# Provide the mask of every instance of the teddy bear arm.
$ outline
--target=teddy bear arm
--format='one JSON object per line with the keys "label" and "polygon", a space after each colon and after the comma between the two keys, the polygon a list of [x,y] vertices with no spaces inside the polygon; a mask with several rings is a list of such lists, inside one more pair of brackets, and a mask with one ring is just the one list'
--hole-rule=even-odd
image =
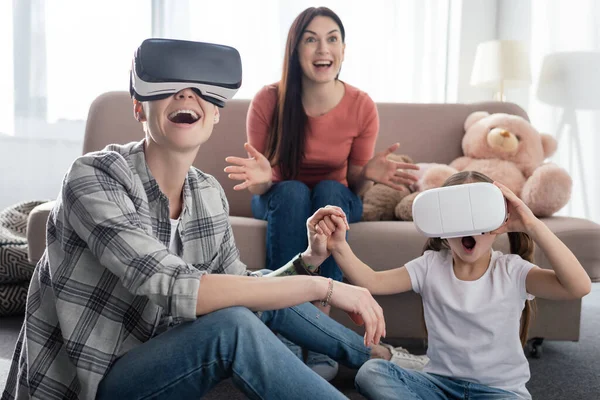
{"label": "teddy bear arm", "polygon": [[371,204],[364,204],[363,207],[362,221],[377,221],[381,220],[382,212],[382,211],[375,206]]}
{"label": "teddy bear arm", "polygon": [[463,171],[472,160],[470,157],[463,156],[458,158],[457,158],[453,161],[449,165],[459,171]]}
{"label": "teddy bear arm", "polygon": [[394,220],[394,209],[403,197],[407,196],[410,192],[408,188],[404,187],[400,190],[393,189],[383,184],[375,184],[363,195],[363,211],[362,220],[367,221]]}
{"label": "teddy bear arm", "polygon": [[546,217],[551,215],[558,211],[566,205],[570,199],[572,187],[572,180],[567,171],[554,164],[549,163],[536,168],[533,173],[526,181],[521,192],[521,198],[534,214],[539,217]]}

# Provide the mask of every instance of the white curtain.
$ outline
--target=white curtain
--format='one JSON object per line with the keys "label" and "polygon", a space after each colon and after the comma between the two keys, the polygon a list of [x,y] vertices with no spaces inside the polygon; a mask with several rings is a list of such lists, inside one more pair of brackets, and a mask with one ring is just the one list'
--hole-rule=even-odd
{"label": "white curtain", "polygon": [[20,42],[13,47],[14,83],[14,114],[16,131],[26,132],[31,130],[31,126],[38,125],[46,121],[47,113],[47,84],[45,26],[45,0],[32,0],[30,1],[14,1],[14,36]]}
{"label": "white curtain", "polygon": [[309,6],[327,6],[339,14],[346,28],[346,57],[340,78],[367,92],[377,101],[404,102],[445,102],[448,15],[449,0],[325,0],[318,3],[306,0],[227,0],[211,1],[189,0],[107,0],[99,1],[61,0],[3,0],[0,4],[0,89],[3,93],[0,99],[0,210],[16,201],[54,198],[59,190],[62,177],[73,160],[80,152],[87,111],[92,101],[101,93],[112,90],[128,90],[128,73],[133,53],[142,40],[149,37],[164,37],[220,43],[236,47],[241,53],[244,73],[243,85],[236,98],[251,98],[262,86],[279,80],[287,32],[294,18]]}
{"label": "white curtain", "polygon": [[[340,16],[346,31],[346,52],[340,78],[370,94],[377,101],[400,102],[444,102],[445,96],[446,50],[449,9],[449,0],[324,0],[316,3],[310,0],[263,0],[253,1],[221,0],[210,3],[210,16],[207,16],[207,2],[189,1],[190,32],[186,39],[213,42],[231,45],[239,50],[242,58],[244,75],[244,82],[238,96],[242,98],[250,98],[264,85],[280,80],[283,53],[288,30],[294,18],[305,9],[312,6],[327,6]],[[171,4],[180,8],[180,2]]]}
{"label": "white curtain", "polygon": [[[559,214],[590,218],[600,223],[600,158],[598,152],[600,148],[600,113],[598,109],[600,85],[600,69],[591,68],[599,63],[600,55],[600,4],[595,0],[531,0],[531,42],[530,46],[532,70],[534,79],[528,110],[531,119],[539,130],[551,134],[560,139],[558,152],[552,159],[568,170],[575,182],[571,201]],[[558,57],[562,64],[543,64],[550,57]],[[560,92],[545,94],[548,89],[560,88]],[[567,116],[567,124],[561,124],[564,114],[566,110]],[[580,65],[582,57],[590,65]],[[573,113],[574,118],[568,119],[569,112]]]}
{"label": "white curtain", "polygon": [[0,86],[2,92],[0,99],[0,209],[19,201],[56,198],[63,177],[73,160],[81,154],[83,133],[89,105],[100,94],[109,90],[128,90],[128,73],[133,52],[143,39],[151,36],[151,4],[149,0],[105,0],[96,2],[72,0],[1,0],[0,5]]}

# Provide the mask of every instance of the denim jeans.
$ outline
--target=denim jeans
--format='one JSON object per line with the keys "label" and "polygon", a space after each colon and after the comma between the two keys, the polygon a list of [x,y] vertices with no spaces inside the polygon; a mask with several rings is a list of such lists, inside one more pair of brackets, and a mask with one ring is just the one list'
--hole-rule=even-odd
{"label": "denim jeans", "polygon": [[450,400],[461,399],[484,400],[517,399],[521,398],[514,393],[503,390],[466,381],[418,371],[404,369],[390,362],[379,359],[366,362],[360,369],[355,377],[355,385],[357,390],[368,399],[386,400],[390,399],[424,400]]}
{"label": "denim jeans", "polygon": [[198,399],[204,395],[221,380],[231,377],[234,384],[251,399],[346,399],[342,394],[298,359],[275,335],[275,331],[304,347],[326,354],[352,368],[357,368],[370,358],[370,349],[364,346],[362,337],[328,317],[311,304],[307,303],[297,306],[279,310],[254,313],[243,307],[226,308],[203,316],[194,321],[183,323],[133,349],[118,359],[101,382],[98,391],[97,399],[155,399],[159,398]]}
{"label": "denim jeans", "polygon": [[[282,266],[297,254],[305,250],[307,246],[307,240],[306,221],[316,210],[327,205],[339,206],[346,214],[349,223],[358,222],[362,216],[362,200],[347,187],[336,181],[327,180],[319,182],[311,191],[304,183],[297,181],[284,181],[274,184],[269,191],[262,195],[254,195],[252,201],[252,211],[255,218],[267,221],[266,254],[266,268],[275,270]],[[330,278],[341,281],[343,276],[333,257],[329,257],[321,266],[321,275]]]}

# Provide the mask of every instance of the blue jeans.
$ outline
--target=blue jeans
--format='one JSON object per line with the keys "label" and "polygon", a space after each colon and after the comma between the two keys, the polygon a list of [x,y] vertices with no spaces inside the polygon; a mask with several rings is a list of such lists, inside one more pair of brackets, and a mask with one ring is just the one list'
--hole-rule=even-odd
{"label": "blue jeans", "polygon": [[[287,262],[293,257],[307,248],[307,240],[306,221],[316,210],[327,205],[339,206],[346,214],[349,223],[361,221],[363,207],[361,199],[347,187],[336,181],[327,180],[319,182],[311,191],[303,182],[295,181],[285,181],[274,184],[269,191],[262,195],[254,195],[252,201],[252,211],[255,218],[267,221],[266,254],[266,269],[276,270]],[[333,257],[329,257],[321,266],[321,275],[330,278],[341,281],[343,276]]]}
{"label": "blue jeans", "polygon": [[443,400],[466,399],[481,400],[520,399],[516,394],[503,390],[466,381],[418,371],[404,369],[390,362],[379,359],[366,362],[360,369],[355,377],[355,385],[358,391],[368,399],[386,400],[391,399],[424,400]]}
{"label": "blue jeans", "polygon": [[243,307],[226,308],[203,316],[194,321],[183,323],[133,349],[116,361],[99,385],[97,399],[155,399],[159,398],[196,399],[201,397],[222,380],[231,377],[235,385],[251,399],[346,399],[341,393],[303,363],[275,336],[274,331],[305,347],[327,355],[352,368],[357,368],[370,358],[370,349],[364,346],[362,337],[328,317],[311,304],[307,303],[294,307],[256,314]]}

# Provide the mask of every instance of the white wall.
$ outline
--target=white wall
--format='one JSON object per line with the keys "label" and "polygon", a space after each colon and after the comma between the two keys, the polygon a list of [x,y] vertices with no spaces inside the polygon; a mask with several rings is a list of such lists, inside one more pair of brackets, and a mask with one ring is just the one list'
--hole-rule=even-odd
{"label": "white wall", "polygon": [[[499,0],[497,11],[497,38],[503,40],[518,40],[524,42],[528,50],[531,42],[531,2],[528,0]],[[507,100],[518,104],[526,110],[529,108],[529,91],[531,88],[523,88],[521,89],[514,89],[506,91]],[[540,72],[531,70],[533,76]]]}
{"label": "white wall", "polygon": [[[531,5],[529,0],[450,0],[455,12],[460,9],[458,40],[451,40],[450,47],[448,102],[462,102],[467,103],[492,100],[493,91],[470,86],[470,78],[477,47],[479,43],[490,40],[501,39],[523,40],[528,46],[530,42],[530,23]],[[507,100],[515,103],[527,110],[529,99],[529,92],[526,88],[509,90],[505,93]]]}
{"label": "white wall", "polygon": [[[449,74],[449,82],[450,86],[448,93],[453,95],[448,97],[448,102],[471,102],[491,100],[492,92],[472,87],[469,83],[477,46],[481,42],[495,39],[497,35],[497,0],[465,0],[459,1],[451,0],[454,8],[458,3],[462,11],[459,40],[458,59],[451,59],[450,71],[455,71],[455,74]],[[456,53],[456,48],[452,48],[451,51]]]}

